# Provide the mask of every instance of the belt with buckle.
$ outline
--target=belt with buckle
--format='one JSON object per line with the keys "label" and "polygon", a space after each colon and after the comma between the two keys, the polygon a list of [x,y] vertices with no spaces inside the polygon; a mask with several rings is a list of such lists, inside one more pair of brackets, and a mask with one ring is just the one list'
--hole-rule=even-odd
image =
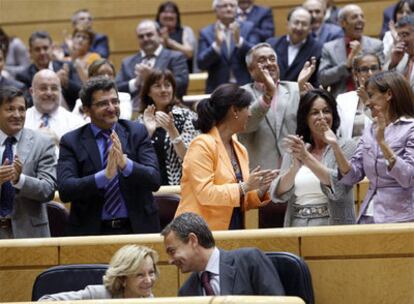
{"label": "belt with buckle", "polygon": [[3,229],[11,229],[12,225],[11,224],[11,218],[0,218],[0,228]]}
{"label": "belt with buckle", "polygon": [[106,227],[117,229],[123,228],[130,224],[130,220],[127,218],[118,218],[120,219],[104,220],[103,219],[102,224]]}
{"label": "belt with buckle", "polygon": [[327,205],[305,205],[303,206],[294,204],[293,207],[294,214],[296,217],[305,218],[314,218],[325,217],[329,216],[328,207]]}

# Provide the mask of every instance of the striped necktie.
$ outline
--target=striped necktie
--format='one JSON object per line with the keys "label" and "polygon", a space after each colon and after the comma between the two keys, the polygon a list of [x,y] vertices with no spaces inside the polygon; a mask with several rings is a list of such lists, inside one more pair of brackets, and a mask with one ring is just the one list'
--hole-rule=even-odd
{"label": "striped necktie", "polygon": [[[13,203],[15,194],[15,190],[10,181],[7,181],[1,185],[0,209],[0,217],[4,217],[11,213],[13,208]],[[2,158],[2,164],[4,164],[5,160],[8,159],[10,165],[13,161],[13,145],[17,140],[13,137],[8,137],[4,142],[5,147]]]}
{"label": "striped necktie", "polygon": [[49,127],[49,121],[50,115],[48,113],[44,113],[41,118],[42,119],[43,127],[47,127],[45,128]]}
{"label": "striped necktie", "polygon": [[[104,205],[103,207],[105,212],[109,214],[114,218],[115,218],[116,213],[120,210],[121,206],[121,194],[119,184],[119,179],[117,174],[116,176],[112,178],[108,185],[104,188]],[[103,168],[105,169],[107,165],[109,152],[112,145],[110,136],[111,132],[110,130],[101,130],[101,135],[105,142],[104,146],[103,157],[102,164],[103,162]]]}

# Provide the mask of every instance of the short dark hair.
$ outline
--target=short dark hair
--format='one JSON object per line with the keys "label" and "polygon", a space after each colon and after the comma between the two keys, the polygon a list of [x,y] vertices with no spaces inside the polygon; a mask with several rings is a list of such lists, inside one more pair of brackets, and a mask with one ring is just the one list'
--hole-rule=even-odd
{"label": "short dark hair", "polygon": [[140,95],[141,99],[141,104],[139,110],[140,113],[143,113],[146,107],[150,105],[154,104],[154,102],[150,96],[148,95],[150,91],[152,85],[158,81],[163,78],[171,83],[173,90],[171,106],[176,103],[175,93],[176,95],[176,82],[174,77],[171,71],[167,70],[163,70],[155,69],[148,74],[145,79],[142,87]]}
{"label": "short dark hair", "polygon": [[9,103],[13,101],[14,99],[18,97],[22,97],[24,99],[25,103],[25,108],[27,108],[27,101],[23,93],[23,91],[15,87],[11,86],[5,86],[1,88],[0,89],[0,106],[1,106],[5,103]]}
{"label": "short dark hair", "polygon": [[158,10],[156,16],[156,20],[158,24],[159,24],[161,28],[162,26],[160,23],[160,14],[166,10],[167,8],[171,8],[176,14],[177,16],[177,20],[176,29],[181,29],[181,24],[179,8],[178,8],[177,4],[171,1],[167,1],[159,5]]}
{"label": "short dark hair", "polygon": [[236,84],[227,84],[223,84],[216,88],[211,95],[210,98],[204,99],[199,102],[197,109],[198,118],[195,125],[204,133],[209,132],[213,126],[222,121],[225,117],[231,106],[235,106],[236,108],[241,109],[249,106],[253,99],[252,95],[247,91]]}
{"label": "short dark hair", "polygon": [[75,26],[75,28],[72,34],[72,38],[74,38],[77,33],[84,33],[88,36],[89,42],[90,47],[92,45],[95,38],[95,33],[91,30],[83,26]]}
{"label": "short dark hair", "polygon": [[333,120],[331,129],[335,134],[340,124],[340,118],[337,109],[337,104],[335,98],[328,91],[321,89],[314,89],[309,91],[301,97],[297,113],[297,125],[296,134],[303,137],[304,141],[313,145],[314,143],[312,138],[310,129],[307,122],[307,118],[313,104],[315,100],[319,97],[325,100],[332,112]]}
{"label": "short dark hair", "polygon": [[34,40],[39,39],[48,39],[51,45],[52,43],[52,39],[49,33],[45,31],[36,31],[32,33],[29,38],[29,47],[32,47]]}
{"label": "short dark hair", "polygon": [[95,92],[100,90],[104,91],[108,91],[114,88],[117,92],[117,88],[115,83],[114,80],[104,76],[97,76],[99,77],[94,77],[88,80],[84,86],[82,88],[79,94],[82,102],[82,105],[88,108],[90,108],[92,104],[92,96]]}
{"label": "short dark hair", "polygon": [[99,69],[104,65],[106,64],[110,66],[113,71],[114,75],[116,74],[115,68],[111,61],[107,60],[109,59],[102,58],[94,61],[93,62],[89,67],[88,70],[88,77],[90,78],[98,76],[97,74]]}
{"label": "short dark hair", "polygon": [[215,246],[215,241],[213,235],[204,219],[200,216],[191,212],[187,212],[180,215],[175,218],[162,230],[161,235],[165,237],[171,232],[174,232],[177,236],[182,242],[187,243],[189,238],[189,234],[193,233],[197,236],[199,244],[204,248],[211,248]]}
{"label": "short dark hair", "polygon": [[373,75],[365,82],[365,87],[371,86],[375,88],[382,93],[386,93],[389,89],[391,92],[392,96],[389,109],[390,111],[390,117],[395,118],[399,118],[403,116],[414,117],[414,94],[409,83],[404,76],[397,72],[389,71],[385,71]]}
{"label": "short dark hair", "polygon": [[364,59],[369,56],[376,58],[380,68],[381,68],[381,60],[378,54],[370,52],[367,53],[363,53],[354,57],[353,61],[352,62],[352,68],[354,72],[358,72],[357,68],[358,69],[360,65],[363,60]]}
{"label": "short dark hair", "polygon": [[401,11],[406,3],[407,3],[411,11],[414,12],[414,0],[400,0],[396,5],[393,14],[393,20],[395,23],[398,22],[397,18],[397,14]]}

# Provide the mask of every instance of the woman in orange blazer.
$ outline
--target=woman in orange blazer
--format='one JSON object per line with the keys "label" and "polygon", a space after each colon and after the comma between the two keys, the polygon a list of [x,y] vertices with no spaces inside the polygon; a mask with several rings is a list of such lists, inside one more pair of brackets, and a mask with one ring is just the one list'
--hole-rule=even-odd
{"label": "woman in orange blazer", "polygon": [[255,169],[249,174],[248,152],[237,139],[237,133],[244,131],[248,120],[251,115],[249,107],[253,97],[248,92],[234,84],[225,84],[220,86],[214,91],[209,99],[202,100],[197,107],[198,117],[197,126],[203,133],[194,139],[188,149],[183,164],[183,173],[181,181],[181,200],[177,210],[176,216],[185,212],[193,212],[203,216],[211,230],[244,229],[244,212],[249,209],[260,207],[268,202],[267,192],[272,179],[276,177],[276,171]]}

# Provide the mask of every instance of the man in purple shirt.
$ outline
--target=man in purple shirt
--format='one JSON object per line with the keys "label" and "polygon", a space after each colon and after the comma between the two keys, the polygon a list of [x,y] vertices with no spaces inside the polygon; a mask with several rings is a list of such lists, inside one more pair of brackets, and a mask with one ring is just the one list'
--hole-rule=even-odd
{"label": "man in purple shirt", "polygon": [[68,233],[74,235],[145,233],[160,232],[158,210],[154,204],[152,192],[157,191],[160,185],[160,177],[156,155],[145,128],[142,124],[119,119],[119,102],[118,93],[114,82],[107,78],[101,77],[92,79],[83,87],[80,95],[85,113],[91,118],[91,123],[66,134],[61,138],[58,166],[58,187],[62,201],[72,203]]}

